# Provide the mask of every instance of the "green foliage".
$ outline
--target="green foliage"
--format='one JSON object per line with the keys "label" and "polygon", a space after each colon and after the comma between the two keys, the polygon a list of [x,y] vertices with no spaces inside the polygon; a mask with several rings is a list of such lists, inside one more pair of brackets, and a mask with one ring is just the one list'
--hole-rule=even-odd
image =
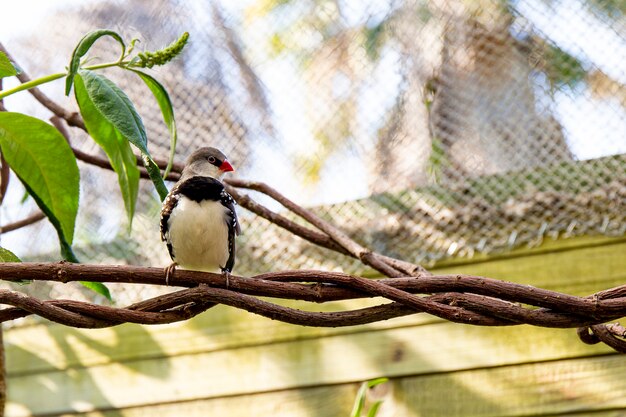
{"label": "green foliage", "polygon": [[[351,412],[350,417],[361,417],[365,403],[366,394],[368,390],[380,384],[387,382],[389,378],[377,378],[372,380],[364,382],[359,389],[353,408]],[[383,402],[380,400],[373,403],[368,412],[366,417],[375,417],[382,403]]]}
{"label": "green foliage", "polygon": [[[103,68],[116,67],[134,72],[148,86],[159,106],[171,138],[171,152],[164,177],[172,166],[177,137],[173,107],[167,91],[155,78],[135,68],[166,64],[181,53],[190,36],[186,32],[174,43],[161,51],[141,53],[130,59],[137,41],[133,38],[128,49],[121,35],[111,30],[96,30],[85,35],[78,43],[72,54],[67,72],[48,75],[0,92],[0,99],[19,92],[65,77],[65,92],[67,96],[75,86],[75,97],[88,132],[104,151],[117,175],[130,225],[134,214],[140,176],[136,157],[132,150],[131,144],[140,151],[142,161],[161,199],[166,198],[167,190],[159,169],[148,151],[148,139],[142,120],[128,96],[113,82],[95,71]],[[46,215],[57,231],[63,259],[73,262],[79,262],[71,248],[79,199],[79,174],[75,156],[63,136],[53,127],[43,121],[23,114],[5,112],[0,114],[0,147],[9,165],[24,185],[28,193]],[[102,37],[112,37],[121,47],[121,54],[118,61],[86,66],[84,60],[94,43]],[[5,54],[0,53],[0,78],[16,75],[18,71]],[[102,283],[82,282],[85,286],[110,299],[110,293]]]}
{"label": "green foliage", "polygon": [[155,79],[151,76],[143,72],[137,70],[133,70],[145,83],[153,94],[161,110],[164,121],[168,128],[170,135],[170,153],[168,163],[162,178],[165,178],[170,171],[173,163],[177,141],[177,132],[172,103],[168,93],[162,85]]}
{"label": "green foliage", "polygon": [[86,70],[80,70],[79,75],[84,81],[87,93],[93,104],[102,117],[112,124],[121,135],[128,141],[133,144],[143,152],[147,153],[147,137],[143,123],[139,115],[130,100],[120,88],[107,78],[92,71]]}
{"label": "green foliage", "polygon": [[[0,262],[22,262],[20,258],[18,257],[12,252],[4,248],[0,247]],[[26,285],[31,283],[33,281],[29,280],[17,280],[12,282],[22,285]]]}
{"label": "green foliage", "polygon": [[181,37],[166,48],[153,52],[146,52],[140,53],[131,61],[131,65],[143,68],[151,68],[154,66],[159,66],[164,65],[172,60],[181,53],[189,38],[189,33],[185,32]]}
{"label": "green foliage", "polygon": [[435,183],[439,182],[442,176],[443,169],[450,164],[450,162],[447,157],[447,151],[444,145],[440,139],[435,137],[436,138],[432,138],[431,147],[431,152],[428,160],[428,164],[427,169],[429,174]]}
{"label": "green foliage", "polygon": [[[140,53],[129,61],[124,61],[133,52],[137,39],[132,39],[130,48],[126,49],[126,45],[120,35],[110,30],[99,30],[90,33],[83,37],[73,52],[66,81],[66,95],[70,92],[74,79],[79,75],[89,80],[85,83],[90,100],[97,111],[114,126],[116,134],[121,134],[125,140],[130,142],[140,150],[144,165],[162,201],[167,196],[167,190],[158,167],[151,157],[147,147],[147,136],[141,118],[130,100],[123,91],[111,81],[102,76],[91,72],[90,70],[115,66],[138,73],[133,67],[151,67],[155,65],[163,65],[182,53],[190,35],[186,32],[176,41],[164,49],[154,52]],[[117,62],[81,68],[80,60],[97,40],[107,35],[118,41],[122,48],[121,56]],[[166,91],[154,78],[142,72],[140,78],[148,85],[161,109],[165,121],[170,132],[172,146],[167,171],[171,168],[175,151],[176,137],[176,129],[172,104]],[[136,194],[131,205],[127,198],[132,198],[132,193],[128,193],[124,196],[128,214],[132,219]]]}
{"label": "green foliage", "polygon": [[277,32],[271,35],[269,39],[269,46],[271,53],[271,57],[275,58],[281,54],[287,49],[287,45],[284,40],[282,35]]}
{"label": "green foliage", "polygon": [[550,82],[552,88],[560,88],[564,86],[574,87],[577,84],[585,79],[587,72],[580,61],[575,57],[555,45],[550,44],[546,44],[544,58],[545,72]]}
{"label": "green foliage", "polygon": [[[81,104],[86,104],[91,121],[98,126],[105,124],[110,124],[116,136],[121,137],[123,142],[132,144],[140,150],[146,168],[162,200],[167,196],[167,189],[161,177],[159,169],[150,156],[147,146],[147,135],[142,120],[128,96],[116,85],[107,78],[92,71],[82,69],[76,76],[76,80],[80,77],[83,81],[85,89],[75,93],[82,115],[83,111]],[[134,212],[134,201],[136,197],[136,192],[131,206],[127,205],[127,209],[133,208],[128,214],[131,219]],[[87,130],[93,136],[89,126],[86,121]]]}
{"label": "green foliage", "polygon": [[101,295],[108,299],[109,301],[113,301],[109,289],[103,284],[99,282],[80,281],[80,285],[81,284],[85,287]]}
{"label": "green foliage", "polygon": [[71,58],[66,79],[66,85],[65,94],[69,95],[75,77],[80,67],[80,60],[88,51],[98,39],[104,36],[110,36],[120,43],[122,50],[120,61],[124,58],[126,46],[120,35],[113,31],[109,30],[96,30],[85,35],[78,44],[74,50]]}
{"label": "green foliage", "polygon": [[52,126],[36,118],[19,113],[3,112],[0,115],[0,146],[5,159],[18,177],[27,187],[39,206],[51,219],[57,230],[60,239],[71,245],[73,238],[75,221],[78,209],[79,189],[79,173],[76,160],[70,147],[62,135]]}
{"label": "green foliage", "polygon": [[383,35],[385,34],[386,22],[384,21],[372,27],[364,26],[363,29],[365,37],[365,48],[367,55],[371,61],[377,61],[380,56],[380,51],[384,43]]}
{"label": "green foliage", "polygon": [[106,153],[113,168],[118,176],[118,181],[129,221],[129,228],[135,209],[140,175],[135,156],[131,148],[129,140],[125,137],[111,120],[103,115],[98,107],[97,103],[102,105],[111,96],[115,96],[111,89],[104,88],[102,93],[97,91],[100,87],[106,85],[107,79],[90,71],[81,71],[75,78],[75,96],[88,131],[90,135]]}
{"label": "green foliage", "polygon": [[21,260],[15,254],[8,250],[4,248],[0,247],[0,262],[21,262]]}
{"label": "green foliage", "polygon": [[8,58],[4,53],[0,51],[0,79],[6,77],[14,76],[17,75],[17,70]]}

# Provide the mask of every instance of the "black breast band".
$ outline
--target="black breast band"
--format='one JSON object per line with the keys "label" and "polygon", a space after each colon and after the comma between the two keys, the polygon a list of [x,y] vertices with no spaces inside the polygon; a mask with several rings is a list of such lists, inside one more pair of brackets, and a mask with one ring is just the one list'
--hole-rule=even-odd
{"label": "black breast band", "polygon": [[186,180],[178,186],[177,192],[196,202],[200,202],[206,200],[219,201],[221,198],[221,194],[224,189],[224,187],[222,183],[214,178],[208,177],[195,176]]}

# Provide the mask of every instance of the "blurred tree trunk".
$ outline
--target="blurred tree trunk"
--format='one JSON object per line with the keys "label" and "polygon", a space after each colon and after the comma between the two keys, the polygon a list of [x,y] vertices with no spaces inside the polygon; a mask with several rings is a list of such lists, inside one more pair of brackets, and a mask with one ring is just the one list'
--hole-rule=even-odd
{"label": "blurred tree trunk", "polygon": [[[372,164],[376,179],[371,188],[374,193],[394,187],[403,188],[409,184],[398,184],[397,178],[412,180],[414,186],[429,180],[460,181],[466,177],[513,171],[572,158],[561,127],[548,106],[546,97],[537,97],[541,92],[534,79],[535,70],[529,62],[530,49],[511,35],[512,14],[502,2],[483,0],[469,3],[457,0],[431,2],[427,5],[407,5],[391,19],[392,35],[401,47],[405,80],[400,99],[378,141],[376,159]],[[420,157],[419,149],[425,150],[431,158]]]}

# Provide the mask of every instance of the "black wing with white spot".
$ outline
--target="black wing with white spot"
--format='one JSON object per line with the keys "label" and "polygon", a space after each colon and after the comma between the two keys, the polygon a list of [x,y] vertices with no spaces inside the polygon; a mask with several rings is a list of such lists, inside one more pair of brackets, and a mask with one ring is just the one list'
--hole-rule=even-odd
{"label": "black wing with white spot", "polygon": [[226,264],[223,269],[228,272],[231,272],[234,266],[235,260],[235,237],[241,233],[241,231],[235,209],[235,202],[231,195],[224,190],[221,193],[220,203],[229,211],[226,219],[229,233],[228,236],[228,245],[229,257]]}
{"label": "black wing with white spot", "polygon": [[172,212],[178,203],[180,198],[180,194],[178,191],[178,187],[176,186],[169,192],[162,206],[161,212],[160,227],[161,240],[166,242],[167,247],[171,258],[175,261],[174,253],[169,234],[169,219]]}

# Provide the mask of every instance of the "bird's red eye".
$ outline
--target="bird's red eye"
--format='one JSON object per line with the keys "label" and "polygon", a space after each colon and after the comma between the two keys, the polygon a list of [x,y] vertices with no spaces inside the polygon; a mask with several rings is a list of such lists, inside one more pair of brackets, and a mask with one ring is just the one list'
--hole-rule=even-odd
{"label": "bird's red eye", "polygon": [[208,159],[209,162],[213,164],[216,162],[216,158],[213,156],[209,156]]}

